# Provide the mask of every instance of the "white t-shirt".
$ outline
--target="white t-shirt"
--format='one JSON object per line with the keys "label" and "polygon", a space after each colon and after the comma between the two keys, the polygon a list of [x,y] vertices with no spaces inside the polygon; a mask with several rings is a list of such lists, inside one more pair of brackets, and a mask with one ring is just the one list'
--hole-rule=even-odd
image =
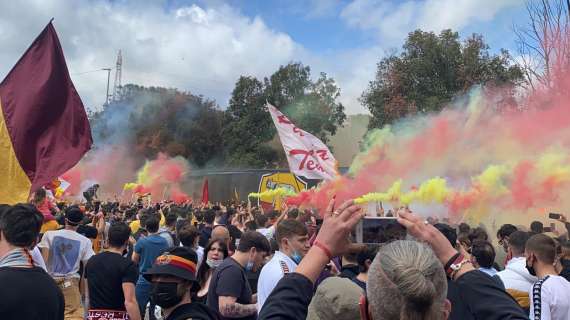
{"label": "white t-shirt", "polygon": [[41,241],[37,247],[49,249],[49,257],[47,262],[48,272],[52,277],[72,277],[79,278],[79,268],[80,262],[86,263],[94,254],[92,247],[92,243],[89,239],[73,230],[61,229],[63,230],[48,231],[44,234]]}
{"label": "white t-shirt", "polygon": [[37,246],[30,251],[30,254],[33,260],[34,265],[43,269],[47,272],[47,268],[44,260],[42,254],[41,256],[41,252]]}
{"label": "white t-shirt", "polygon": [[257,307],[259,313],[263,305],[279,281],[286,273],[290,273],[296,270],[297,265],[290,257],[279,251],[275,251],[274,255],[270,261],[262,268],[258,281],[257,288]]}
{"label": "white t-shirt", "polygon": [[549,275],[535,283],[529,293],[529,298],[531,303],[530,312],[530,320],[570,320],[570,282],[560,276],[554,275]]}
{"label": "white t-shirt", "polygon": [[198,266],[200,266],[202,262],[204,254],[204,248],[200,246],[198,246],[196,250],[198,262]]}

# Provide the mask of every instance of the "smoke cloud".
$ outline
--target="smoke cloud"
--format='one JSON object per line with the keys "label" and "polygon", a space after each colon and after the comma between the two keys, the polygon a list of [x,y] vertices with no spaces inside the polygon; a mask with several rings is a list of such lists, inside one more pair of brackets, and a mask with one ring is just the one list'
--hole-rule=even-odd
{"label": "smoke cloud", "polygon": [[[312,206],[323,209],[334,194],[340,200],[356,198],[358,203],[381,201],[395,206],[408,205],[425,214],[446,215],[457,221],[466,219],[475,222],[492,219],[513,221],[513,216],[529,218],[547,210],[564,210],[570,207],[570,199],[564,196],[570,191],[570,113],[568,109],[570,98],[568,90],[543,89],[524,96],[515,101],[500,101],[502,90],[475,88],[465,97],[459,98],[441,113],[406,119],[394,125],[370,132],[363,143],[365,150],[358,155],[352,165],[348,174],[321,185],[318,189],[309,191],[289,199],[290,203]],[[570,84],[570,74],[560,78],[559,88],[568,88]]]}

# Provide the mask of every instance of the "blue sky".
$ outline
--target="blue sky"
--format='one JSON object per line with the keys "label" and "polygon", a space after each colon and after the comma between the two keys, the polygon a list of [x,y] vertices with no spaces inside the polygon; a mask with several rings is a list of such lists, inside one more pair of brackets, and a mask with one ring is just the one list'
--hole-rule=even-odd
{"label": "blue sky", "polygon": [[366,112],[357,99],[374,75],[376,63],[389,52],[400,48],[408,32],[417,28],[438,32],[444,28],[453,28],[464,37],[474,32],[483,34],[494,53],[504,47],[517,56],[513,25],[526,23],[526,14],[523,0],[300,0],[296,1],[274,0],[195,0],[80,0],[76,1],[56,0],[42,1],[24,0],[19,1],[3,1],[0,5],[0,40],[3,45],[0,55],[0,78],[4,76],[51,17],[55,18],[54,24],[61,40],[75,85],[88,108],[99,108],[104,101],[106,74],[102,72],[82,73],[114,65],[117,51],[123,50],[123,82],[179,88],[212,98],[225,107],[236,80],[241,75],[252,75],[260,78],[271,75],[280,65],[293,61],[299,61],[311,66],[314,76],[323,71],[335,78],[342,90],[341,99],[350,114]]}
{"label": "blue sky", "polygon": [[[250,17],[261,16],[270,27],[288,34],[295,40],[307,48],[316,52],[325,53],[337,50],[344,50],[354,48],[365,48],[382,42],[374,31],[357,29],[347,25],[340,16],[342,10],[352,1],[320,1],[331,4],[320,14],[314,12],[315,8],[310,5],[311,1],[273,1],[253,0],[251,1],[229,1],[240,9],[245,14]],[[512,31],[514,24],[524,24],[527,18],[523,0],[495,13],[492,19],[470,23],[459,29],[454,29],[464,36],[474,33],[483,34],[494,52],[502,48],[506,48],[512,51],[516,51],[515,37]],[[387,0],[382,2],[389,2],[396,6],[405,1],[391,1]],[[404,39],[396,45],[391,40],[389,44],[398,49]],[[497,0],[497,2],[513,3],[513,1],[507,1]]]}

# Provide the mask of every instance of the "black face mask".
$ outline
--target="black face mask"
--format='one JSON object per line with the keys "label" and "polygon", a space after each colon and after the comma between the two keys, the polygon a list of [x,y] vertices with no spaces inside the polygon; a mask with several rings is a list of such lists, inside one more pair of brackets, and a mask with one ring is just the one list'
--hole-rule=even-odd
{"label": "black face mask", "polygon": [[172,282],[154,282],[152,285],[151,295],[150,297],[153,302],[160,307],[165,309],[170,308],[178,304],[182,300],[182,296],[178,296],[178,283]]}
{"label": "black face mask", "polygon": [[526,268],[530,275],[535,276],[536,276],[536,271],[533,267],[528,265],[528,260],[527,258]]}

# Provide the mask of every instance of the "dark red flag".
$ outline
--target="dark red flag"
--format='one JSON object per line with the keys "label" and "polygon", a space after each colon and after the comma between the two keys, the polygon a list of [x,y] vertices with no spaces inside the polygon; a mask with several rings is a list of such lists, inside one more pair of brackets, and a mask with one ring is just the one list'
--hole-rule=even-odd
{"label": "dark red flag", "polygon": [[202,197],[202,203],[206,203],[205,204],[209,202],[209,194],[208,181],[206,177],[203,184]]}
{"label": "dark red flag", "polygon": [[[13,153],[22,170],[29,180],[29,188],[33,191],[47,184],[74,166],[92,146],[91,130],[85,109],[69,75],[64,55],[54,27],[50,22],[23,55],[0,85],[0,102],[3,118]],[[0,167],[9,161],[0,157]],[[13,174],[17,174],[12,165],[10,169]]]}

